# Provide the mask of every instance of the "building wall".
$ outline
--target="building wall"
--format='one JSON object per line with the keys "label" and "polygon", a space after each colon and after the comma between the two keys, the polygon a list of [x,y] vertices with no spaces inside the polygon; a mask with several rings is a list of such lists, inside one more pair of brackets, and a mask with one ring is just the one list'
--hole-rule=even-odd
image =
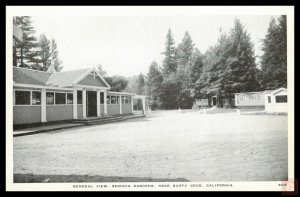
{"label": "building wall", "polygon": [[129,113],[133,113],[132,110],[131,104],[122,104],[122,113],[125,114]]}
{"label": "building wall", "polygon": [[[265,111],[268,112],[288,112],[288,103],[276,103],[276,98],[274,97],[281,95],[287,95],[287,91],[281,91],[276,94],[274,95],[271,94],[265,95]],[[271,98],[271,103],[268,102],[268,96],[272,97]]]}
{"label": "building wall", "polygon": [[110,115],[115,115],[120,114],[120,105],[118,104],[107,104],[107,114]]}
{"label": "building wall", "polygon": [[272,104],[267,104],[265,107],[265,111],[268,112],[288,112],[288,107],[287,103],[276,103]]}
{"label": "building wall", "polygon": [[265,106],[241,106],[239,107],[241,112],[247,112],[250,111],[248,112],[253,111],[264,111],[265,110]]}
{"label": "building wall", "polygon": [[73,119],[73,105],[56,105],[52,106],[47,106],[46,116],[47,121],[51,121],[68,120]]}
{"label": "building wall", "polygon": [[14,106],[13,109],[13,124],[25,124],[36,123],[41,122],[41,106]]}
{"label": "building wall", "polygon": [[262,93],[246,93],[242,94],[236,94],[235,97],[235,102],[236,106],[264,106],[264,94]]}
{"label": "building wall", "polygon": [[84,105],[81,104],[77,105],[77,118],[83,118],[83,106]]}

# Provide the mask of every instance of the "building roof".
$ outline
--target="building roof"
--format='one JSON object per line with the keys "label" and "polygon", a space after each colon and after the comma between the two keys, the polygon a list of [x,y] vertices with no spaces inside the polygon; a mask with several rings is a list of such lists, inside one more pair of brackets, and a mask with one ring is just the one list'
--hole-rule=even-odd
{"label": "building roof", "polygon": [[51,85],[66,86],[70,85],[77,79],[86,73],[89,69],[89,68],[85,69],[82,69],[78,70],[68,71],[53,73],[50,77],[46,85]]}
{"label": "building roof", "polygon": [[[26,84],[34,85],[55,86],[61,87],[72,86],[74,82],[80,80],[84,75],[88,74],[87,72],[92,69],[90,68],[75,70],[52,73],[30,69],[18,67],[13,67],[13,80],[15,83]],[[104,82],[106,84],[109,86],[103,78],[101,75],[100,77]]]}
{"label": "building roof", "polygon": [[49,79],[51,75],[51,73],[29,69],[18,67],[13,67],[13,80],[15,83],[19,83],[37,85],[46,85],[46,83]]}
{"label": "building roof", "polygon": [[271,92],[270,94],[275,95],[281,92],[287,92],[287,89],[285,88],[280,88],[278,89],[277,89]]}
{"label": "building roof", "polygon": [[240,94],[245,94],[243,95],[248,94],[268,94],[274,91],[275,90],[264,90],[266,91],[252,92],[247,92],[235,93],[233,93],[237,95]]}

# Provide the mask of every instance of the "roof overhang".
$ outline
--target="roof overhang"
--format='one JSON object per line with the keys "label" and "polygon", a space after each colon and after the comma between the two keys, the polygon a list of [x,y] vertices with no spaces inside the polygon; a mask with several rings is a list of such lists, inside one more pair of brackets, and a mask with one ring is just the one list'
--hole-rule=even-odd
{"label": "roof overhang", "polygon": [[286,91],[287,93],[287,89],[285,88],[280,88],[276,90],[275,90],[271,93],[270,94],[274,95],[282,91]]}
{"label": "roof overhang", "polygon": [[111,94],[125,95],[136,95],[133,93],[121,92],[109,91],[107,92]]}
{"label": "roof overhang", "polygon": [[67,88],[52,86],[35,85],[29,84],[17,83],[14,83],[13,86],[18,87],[34,88],[49,89],[65,90],[75,90],[72,88]]}

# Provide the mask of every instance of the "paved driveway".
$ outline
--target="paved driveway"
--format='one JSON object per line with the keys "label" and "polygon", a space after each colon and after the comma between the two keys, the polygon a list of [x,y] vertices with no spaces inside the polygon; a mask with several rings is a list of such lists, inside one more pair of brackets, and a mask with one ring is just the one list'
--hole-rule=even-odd
{"label": "paved driveway", "polygon": [[82,175],[110,177],[110,176],[119,177],[121,181],[150,179],[165,180],[208,181],[278,181],[287,179],[287,116],[257,115],[243,115],[239,116],[234,113],[214,114],[202,114],[195,112],[181,113],[177,111],[154,113],[149,117],[142,119],[131,120],[124,122],[101,125],[19,137],[14,138],[14,174],[52,175]]}

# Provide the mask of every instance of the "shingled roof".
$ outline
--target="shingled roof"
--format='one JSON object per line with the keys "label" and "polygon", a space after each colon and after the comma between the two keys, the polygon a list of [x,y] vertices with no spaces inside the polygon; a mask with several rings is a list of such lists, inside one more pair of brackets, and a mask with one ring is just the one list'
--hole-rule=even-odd
{"label": "shingled roof", "polygon": [[71,86],[73,82],[86,73],[90,68],[83,69],[70,71],[59,72],[55,73],[51,73],[24,68],[17,67],[13,67],[13,79],[15,83],[27,84],[34,85],[57,86],[61,87],[70,86]]}
{"label": "shingled roof", "polygon": [[85,74],[89,69],[89,68],[85,69],[81,69],[79,70],[67,71],[54,73],[50,76],[49,80],[48,80],[46,85],[55,86],[55,85],[64,86],[72,85],[72,81],[73,82],[81,76]]}
{"label": "shingled roof", "polygon": [[46,85],[46,84],[49,79],[51,75],[51,73],[29,69],[17,67],[13,67],[13,81],[17,83],[29,84],[34,85]]}

